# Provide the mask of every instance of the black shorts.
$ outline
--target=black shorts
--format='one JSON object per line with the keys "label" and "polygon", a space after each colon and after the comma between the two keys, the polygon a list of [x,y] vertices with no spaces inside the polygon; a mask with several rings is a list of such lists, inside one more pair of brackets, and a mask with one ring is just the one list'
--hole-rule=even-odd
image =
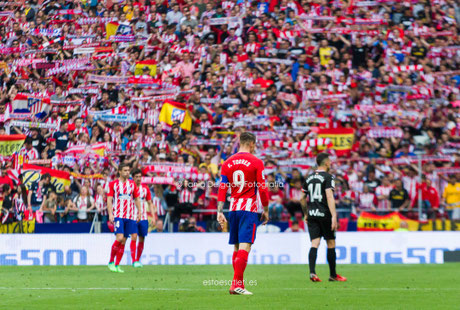
{"label": "black shorts", "polygon": [[308,226],[309,235],[311,240],[322,237],[326,240],[335,240],[335,231],[331,231],[332,219],[330,218],[308,218],[307,222]]}

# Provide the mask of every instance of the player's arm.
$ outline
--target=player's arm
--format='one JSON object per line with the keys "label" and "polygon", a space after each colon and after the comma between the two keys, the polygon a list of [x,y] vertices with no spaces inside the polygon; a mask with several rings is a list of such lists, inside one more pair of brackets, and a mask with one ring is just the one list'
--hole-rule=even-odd
{"label": "player's arm", "polygon": [[152,225],[155,226],[157,218],[157,211],[155,206],[153,205],[152,200],[149,200],[148,202],[150,213],[151,211],[152,217]]}
{"label": "player's arm", "polygon": [[113,184],[109,184],[109,191],[107,195],[107,208],[109,217],[109,221],[112,223],[114,222],[113,205],[113,197],[114,195]]}
{"label": "player's arm", "polygon": [[155,226],[157,217],[157,211],[155,206],[153,205],[151,193],[150,189],[147,186],[147,194],[146,198],[149,208],[150,211],[152,215],[152,225]]}
{"label": "player's arm", "polygon": [[221,173],[221,179],[218,192],[217,214],[217,219],[222,228],[224,228],[225,223],[227,222],[225,217],[223,213],[223,208],[225,201],[228,189],[229,182],[228,180],[226,168],[225,169],[226,165],[225,162],[222,166]]}
{"label": "player's arm", "polygon": [[141,217],[141,205],[140,198],[138,197],[136,198],[135,199],[135,204],[137,209],[138,215],[137,221],[139,222]]}
{"label": "player's arm", "polygon": [[27,197],[27,201],[28,209],[31,210],[32,210],[31,202],[32,200],[32,190],[31,188],[28,192]]}
{"label": "player's arm", "polygon": [[269,204],[268,191],[265,178],[264,165],[262,160],[260,160],[260,163],[257,169],[257,174],[256,176],[257,180],[256,180],[259,192],[261,202],[264,209],[261,220],[262,220],[264,225],[268,222],[269,218],[269,214],[268,207]]}
{"label": "player's arm", "polygon": [[304,216],[304,221],[307,222],[308,216],[308,210],[307,197],[308,193],[306,180],[302,186],[302,189],[303,195],[300,201],[301,206]]}
{"label": "player's arm", "polygon": [[306,222],[308,218],[308,214],[307,199],[307,195],[305,192],[304,194],[300,201],[301,206],[304,216],[304,221]]}
{"label": "player's arm", "polygon": [[329,189],[326,189],[326,195],[328,207],[332,216],[332,224],[331,228],[332,230],[336,230],[337,226],[337,218],[335,202],[333,191],[330,187]]}
{"label": "player's arm", "polygon": [[331,230],[335,231],[337,228],[337,217],[335,201],[334,194],[333,192],[335,188],[335,182],[332,176],[330,176],[326,179],[325,188],[326,196],[328,207],[332,216],[332,219]]}
{"label": "player's arm", "polygon": [[140,192],[140,188],[138,187],[134,184],[134,189],[133,196],[136,208],[137,208],[137,222],[139,222],[141,218],[142,214],[141,213],[141,209]]}
{"label": "player's arm", "polygon": [[107,208],[109,216],[109,220],[112,224],[114,220],[113,209],[113,197],[111,196],[110,195],[107,199]]}

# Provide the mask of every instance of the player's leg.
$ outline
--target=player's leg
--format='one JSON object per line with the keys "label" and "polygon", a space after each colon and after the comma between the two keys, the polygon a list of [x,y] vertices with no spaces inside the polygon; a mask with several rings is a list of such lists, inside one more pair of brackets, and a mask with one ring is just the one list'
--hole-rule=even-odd
{"label": "player's leg", "polygon": [[240,213],[239,216],[238,238],[239,242],[238,249],[234,263],[234,277],[232,285],[234,286],[233,292],[237,294],[245,294],[243,295],[253,294],[246,290],[245,291],[244,280],[244,272],[246,268],[251,247],[255,240],[256,236],[256,231],[258,220],[258,214],[253,212],[241,211],[236,211]]}
{"label": "player's leg", "polygon": [[330,274],[329,281],[338,281],[343,282],[347,280],[346,278],[341,276],[336,273],[336,253],[335,249],[336,245],[335,238],[335,231],[331,231],[331,221],[325,221],[324,226],[323,224],[324,236],[325,240],[326,238],[327,246],[327,259],[330,271]]}
{"label": "player's leg", "polygon": [[237,253],[239,249],[239,244],[235,244],[234,247],[234,249],[232,257],[232,264],[234,271],[235,269],[235,260],[237,256]]}
{"label": "player's leg", "polygon": [[118,252],[116,256],[115,265],[117,272],[122,273],[124,272],[120,267],[119,265],[124,254],[125,246],[127,240],[127,236],[120,233],[121,245]]}
{"label": "player's leg", "polygon": [[318,246],[319,248],[321,238],[316,238],[311,240],[311,247],[309,253],[309,263],[310,277],[311,281],[316,282],[321,282],[321,281],[316,274],[316,265]]}
{"label": "player's leg", "polygon": [[139,238],[137,252],[137,256],[136,261],[140,267],[144,267],[143,266],[140,262],[141,257],[143,252],[144,246],[145,237],[139,235]]}
{"label": "player's leg", "polygon": [[230,290],[230,294],[251,295],[253,294],[245,289],[244,280],[244,272],[247,266],[248,258],[251,248],[252,244],[243,242],[239,244],[239,245],[234,262],[234,277],[232,282],[232,286]]}
{"label": "player's leg", "polygon": [[[136,233],[131,234],[130,250],[131,256],[131,260],[134,267],[135,267],[134,265],[136,261],[137,246],[138,232],[137,234],[138,229],[136,228]],[[135,226],[137,227],[137,225]]]}
{"label": "player's leg", "polygon": [[110,270],[115,272],[116,270],[115,263],[115,259],[119,251],[122,246],[122,242],[124,233],[124,227],[122,219],[118,218],[114,218],[114,231],[116,238],[116,239],[112,245],[110,259],[108,266]]}
{"label": "player's leg", "polygon": [[329,281],[335,281],[344,282],[348,280],[344,277],[336,273],[336,257],[335,244],[335,240],[333,239],[329,239],[331,240],[326,240],[327,242],[327,259],[329,266],[330,272],[330,276]]}
{"label": "player's leg", "polygon": [[[229,244],[230,244],[234,245],[234,249],[232,257],[232,263],[234,271],[235,274],[235,271],[236,266],[235,263],[236,261],[239,248],[239,238],[238,240],[239,234],[239,216],[238,212],[234,211],[230,211],[228,214],[229,239]],[[234,292],[235,287],[234,282],[233,280],[229,291],[231,295],[232,294],[236,294]]]}
{"label": "player's leg", "polygon": [[144,247],[144,240],[148,233],[148,220],[144,220],[139,222],[137,226],[138,228],[138,239],[139,241],[137,247],[137,255],[136,260],[134,264],[135,267],[140,268],[138,267],[143,267],[140,261]]}
{"label": "player's leg", "polygon": [[313,282],[322,282],[316,274],[316,265],[317,253],[321,238],[321,230],[318,224],[318,221],[314,219],[308,219],[308,229],[311,241],[311,247],[309,253],[309,260],[310,280]]}
{"label": "player's leg", "polygon": [[119,237],[122,238],[122,245],[119,250],[116,257],[115,265],[117,269],[117,271],[121,273],[124,272],[119,266],[120,263],[124,254],[125,245],[128,237],[135,231],[134,224],[137,222],[127,219],[122,219],[124,229],[124,233],[123,235]]}

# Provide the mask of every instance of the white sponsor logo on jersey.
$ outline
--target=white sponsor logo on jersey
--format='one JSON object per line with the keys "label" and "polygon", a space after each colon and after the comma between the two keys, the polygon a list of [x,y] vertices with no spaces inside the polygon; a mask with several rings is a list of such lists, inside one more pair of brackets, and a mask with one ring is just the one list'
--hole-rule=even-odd
{"label": "white sponsor logo on jersey", "polygon": [[315,210],[309,210],[309,215],[311,216],[324,217],[325,215],[325,214],[321,212],[317,209]]}

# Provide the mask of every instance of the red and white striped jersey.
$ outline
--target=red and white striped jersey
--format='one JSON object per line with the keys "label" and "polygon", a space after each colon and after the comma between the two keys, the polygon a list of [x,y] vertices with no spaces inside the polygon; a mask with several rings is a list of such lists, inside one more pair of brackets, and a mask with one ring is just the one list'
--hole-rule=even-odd
{"label": "red and white striped jersey", "polygon": [[279,34],[279,39],[284,39],[289,40],[291,44],[295,43],[296,38],[301,37],[301,35],[299,31],[295,31],[291,30],[289,31],[280,31]]}
{"label": "red and white striped jersey", "polygon": [[377,200],[375,194],[371,193],[361,193],[359,196],[359,204],[360,208],[369,209],[376,206]]}
{"label": "red and white striped jersey", "polygon": [[193,203],[194,201],[194,193],[188,189],[184,189],[180,192],[179,197],[179,203]]}
{"label": "red and white striped jersey", "polygon": [[172,35],[164,34],[161,37],[161,39],[166,43],[172,43],[178,40],[178,39],[177,35],[173,34]]}
{"label": "red and white striped jersey", "polygon": [[288,194],[289,194],[288,197],[290,200],[301,200],[304,194],[305,193],[301,190],[303,189],[299,189],[292,187],[291,189],[290,187]]}
{"label": "red and white striped jersey", "polygon": [[171,48],[175,53],[180,54],[189,53],[190,51],[190,49],[186,47],[182,47],[179,45],[173,45]]}
{"label": "red and white striped jersey", "polygon": [[145,145],[145,147],[146,147],[150,148],[155,142],[155,137],[153,136],[145,136],[143,139],[143,141]]}
{"label": "red and white striped jersey", "polygon": [[263,206],[268,206],[268,191],[266,185],[263,161],[257,158],[253,155],[249,153],[239,152],[225,161],[222,167],[222,177],[218,195],[218,202],[224,202],[229,186],[231,190],[230,211],[243,211],[258,212],[257,197],[258,192],[260,192],[260,199]]}
{"label": "red and white striped jersey", "polygon": [[160,111],[157,109],[148,109],[146,113],[146,122],[151,125],[154,126],[156,126],[159,121],[159,117]]}
{"label": "red and white striped jersey", "polygon": [[231,1],[223,1],[222,4],[222,9],[227,11],[228,10],[232,10],[235,5],[235,3]]}
{"label": "red and white striped jersey", "polygon": [[83,126],[79,128],[75,128],[74,133],[78,138],[78,135],[81,133],[85,133],[89,135],[89,134],[88,130],[86,126],[84,128]]}
{"label": "red and white striped jersey", "polygon": [[417,193],[417,178],[415,177],[412,178],[408,176],[403,176],[402,179],[404,186],[404,187],[408,192],[410,198],[412,203],[415,198]]}
{"label": "red and white striped jersey", "polygon": [[20,152],[20,155],[22,155],[29,160],[35,160],[40,158],[39,153],[36,149],[32,147],[30,150],[28,150],[24,147],[23,147]]}
{"label": "red and white striped jersey", "polygon": [[[141,203],[141,219],[139,220],[148,220],[147,211],[148,213],[148,201],[152,201],[151,192],[148,186],[142,184],[139,188],[139,196]],[[135,209],[136,217],[137,219],[137,209]]]}
{"label": "red and white striped jersey", "polygon": [[164,209],[162,205],[161,200],[159,197],[153,197],[152,202],[157,211],[157,215],[159,216],[163,216],[166,215],[166,211]]}
{"label": "red and white striped jersey", "polygon": [[[393,188],[392,186],[386,186],[380,185],[382,186],[378,186],[375,191],[377,197],[382,196],[386,196],[388,197],[390,193]],[[391,204],[388,198],[387,199],[379,200],[378,203],[378,209],[387,210],[391,209]]]}
{"label": "red and white striped jersey", "polygon": [[107,195],[109,197],[113,197],[113,211],[114,217],[122,218],[127,219],[136,220],[135,215],[135,205],[134,200],[139,197],[139,190],[133,180],[127,180],[123,183],[119,178],[109,184],[109,191]]}
{"label": "red and white striped jersey", "polygon": [[126,147],[127,149],[132,151],[136,151],[140,152],[141,149],[145,147],[146,147],[145,143],[144,143],[141,138],[140,140],[131,140],[131,141],[127,143]]}
{"label": "red and white striped jersey", "polygon": [[14,196],[14,204],[15,210],[17,213],[21,213],[26,211],[26,205],[23,199],[23,196],[18,194]]}
{"label": "red and white striped jersey", "polygon": [[251,52],[254,53],[258,53],[259,49],[260,51],[261,45],[258,43],[247,43],[244,48],[247,53]]}
{"label": "red and white striped jersey", "polygon": [[95,199],[95,205],[97,210],[101,216],[107,216],[108,214],[108,212],[105,199],[103,195],[96,194]]}

